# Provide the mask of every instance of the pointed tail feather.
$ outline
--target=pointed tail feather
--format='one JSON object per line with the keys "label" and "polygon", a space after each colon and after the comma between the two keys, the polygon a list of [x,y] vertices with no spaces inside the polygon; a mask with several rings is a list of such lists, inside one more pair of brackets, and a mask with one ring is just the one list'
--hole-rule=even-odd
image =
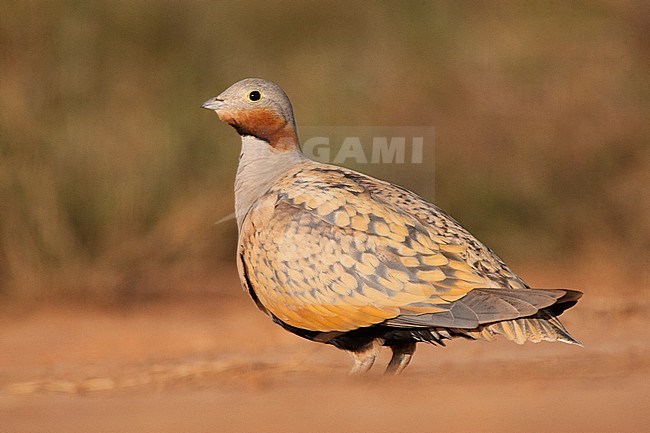
{"label": "pointed tail feather", "polygon": [[493,340],[496,334],[502,335],[507,339],[521,345],[526,341],[537,342],[543,341],[560,342],[582,346],[582,344],[569,333],[557,317],[567,309],[575,305],[583,294],[579,291],[562,289],[565,293],[553,304],[539,310],[536,314],[526,317],[484,324],[477,329],[478,336],[489,341]]}
{"label": "pointed tail feather", "polygon": [[536,342],[547,341],[554,342],[556,341],[583,346],[578,340],[571,336],[564,326],[555,316],[549,308],[541,311],[530,317],[504,321],[483,325],[478,329],[480,337],[487,340],[493,340],[496,334],[503,335],[505,338],[518,344],[522,344],[526,341]]}
{"label": "pointed tail feather", "polygon": [[572,337],[557,318],[562,312],[576,304],[583,293],[567,289],[509,289],[486,288],[472,290],[464,297],[447,305],[437,305],[441,307],[447,307],[446,311],[422,314],[404,314],[383,323],[396,328],[427,328],[436,330],[447,329],[452,330],[458,335],[463,335],[469,338],[481,338],[492,341],[498,333],[511,341],[522,344],[526,341],[536,342],[545,341],[558,341],[570,344],[582,345],[579,341]]}

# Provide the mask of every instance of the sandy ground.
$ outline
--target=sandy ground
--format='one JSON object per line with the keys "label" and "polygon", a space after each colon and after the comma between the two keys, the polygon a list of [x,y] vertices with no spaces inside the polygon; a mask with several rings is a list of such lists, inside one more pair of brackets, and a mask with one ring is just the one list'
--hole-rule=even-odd
{"label": "sandy ground", "polygon": [[545,432],[650,432],[650,332],[647,325],[650,312],[647,294],[621,297],[589,292],[578,305],[563,316],[564,323],[585,347],[546,343],[518,346],[507,341],[487,342],[453,341],[445,348],[420,345],[413,362],[401,377],[382,377],[389,353],[384,353],[371,373],[363,378],[346,376],[352,360],[335,348],[302,340],[271,324],[235,286],[230,297],[213,296],[135,305],[124,309],[71,306],[43,307],[33,311],[4,315],[0,323],[0,432],[434,432]]}

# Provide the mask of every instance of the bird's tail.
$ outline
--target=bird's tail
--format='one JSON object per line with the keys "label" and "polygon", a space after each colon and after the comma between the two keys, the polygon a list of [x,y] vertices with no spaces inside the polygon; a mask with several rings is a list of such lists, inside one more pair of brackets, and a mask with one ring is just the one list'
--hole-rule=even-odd
{"label": "bird's tail", "polygon": [[567,290],[567,294],[563,297],[559,299],[557,303],[549,307],[539,310],[536,314],[526,317],[483,324],[478,328],[472,332],[474,338],[481,338],[489,341],[494,340],[494,336],[497,334],[503,335],[505,338],[518,344],[522,344],[527,341],[535,342],[546,341],[558,341],[570,344],[582,345],[578,340],[572,337],[557,317],[565,310],[573,306],[581,296],[581,292],[571,291]]}
{"label": "bird's tail", "polygon": [[571,336],[558,319],[544,311],[543,311],[532,317],[522,318],[483,325],[476,331],[474,336],[490,341],[493,340],[496,334],[501,334],[507,339],[518,344],[522,344],[527,341],[535,342],[546,341],[558,341],[570,344],[582,345],[578,340]]}

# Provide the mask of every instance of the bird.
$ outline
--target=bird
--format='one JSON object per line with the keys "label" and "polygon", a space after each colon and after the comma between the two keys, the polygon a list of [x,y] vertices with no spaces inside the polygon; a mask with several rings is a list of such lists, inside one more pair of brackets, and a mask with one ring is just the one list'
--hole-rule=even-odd
{"label": "bird", "polygon": [[576,304],[582,293],[574,289],[532,289],[498,257],[440,208],[407,189],[350,169],[311,160],[301,151],[291,101],[278,84],[258,78],[248,78],[237,82],[218,95],[203,103],[202,108],[214,111],[220,120],[233,127],[241,137],[241,150],[235,180],[235,213],[238,229],[237,266],[242,286],[260,310],[286,330],[306,339],[331,345],[350,353],[354,363],[350,374],[363,374],[371,368],[382,347],[387,346],[393,352],[384,374],[393,375],[401,373],[411,361],[418,342],[444,346],[447,339],[493,340],[498,334],[515,343],[550,341],[581,345],[556,317]]}

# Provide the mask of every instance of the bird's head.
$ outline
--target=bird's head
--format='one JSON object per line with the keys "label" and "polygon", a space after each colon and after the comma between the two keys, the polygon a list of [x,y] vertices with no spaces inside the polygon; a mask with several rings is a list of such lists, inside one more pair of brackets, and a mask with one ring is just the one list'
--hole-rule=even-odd
{"label": "bird's head", "polygon": [[276,84],[262,79],[254,78],[248,78],[234,84],[217,96],[210,99],[203,104],[202,108],[215,111],[220,119],[235,128],[241,136],[253,136],[265,141],[277,151],[283,151],[294,150],[298,148],[298,142],[291,103],[284,91]]}

